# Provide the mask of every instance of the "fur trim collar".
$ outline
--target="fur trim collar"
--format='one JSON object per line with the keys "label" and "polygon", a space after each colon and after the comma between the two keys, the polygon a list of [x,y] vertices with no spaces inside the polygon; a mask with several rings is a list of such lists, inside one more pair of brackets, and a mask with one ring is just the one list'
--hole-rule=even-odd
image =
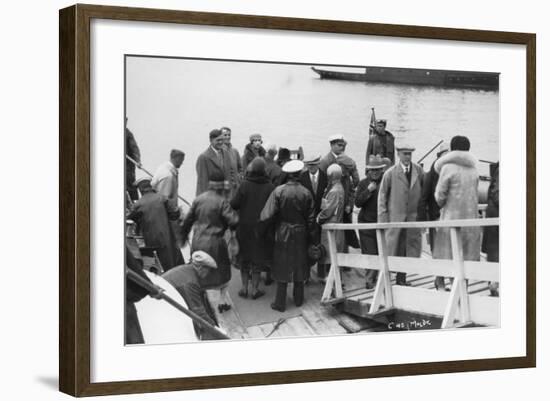
{"label": "fur trim collar", "polygon": [[439,174],[442,168],[446,164],[456,164],[468,168],[476,168],[478,163],[476,158],[468,151],[451,151],[443,156],[435,162],[435,171]]}

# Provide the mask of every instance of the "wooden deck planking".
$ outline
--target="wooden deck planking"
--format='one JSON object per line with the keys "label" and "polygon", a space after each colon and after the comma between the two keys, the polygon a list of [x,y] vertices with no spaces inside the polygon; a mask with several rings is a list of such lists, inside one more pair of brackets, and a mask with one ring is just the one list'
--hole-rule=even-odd
{"label": "wooden deck planking", "polygon": [[[330,306],[326,307],[320,305],[320,295],[323,290],[317,279],[313,278],[308,285],[309,291],[305,302],[300,308],[301,315],[289,318],[272,333],[269,338],[324,335],[333,335],[358,332],[359,331],[369,331],[369,324],[348,314],[340,312],[335,308]],[[216,306],[220,301],[219,296],[219,291],[208,291],[209,297],[213,304],[216,316],[221,325],[228,333],[231,338],[241,339],[246,338],[265,338],[272,330],[276,322],[271,322],[255,326],[244,327],[241,319],[228,294],[227,302],[233,306],[231,310],[219,313]],[[371,304],[375,290],[357,286],[364,285],[365,280],[363,270],[353,268],[349,270],[342,269],[342,282],[345,288],[344,293],[348,299],[362,303]],[[407,278],[413,288],[428,290],[434,290],[434,284],[435,276],[410,273]],[[489,295],[488,283],[486,281],[470,280],[468,290],[469,295],[483,296]],[[441,293],[441,299],[445,298],[448,293]],[[392,280],[392,286],[395,286],[395,276]],[[375,323],[371,323],[375,331]]]}
{"label": "wooden deck planking", "polygon": [[208,290],[207,293],[216,317],[220,327],[227,331],[229,337],[233,339],[240,339],[249,338],[249,335],[242,321],[239,316],[238,312],[234,306],[228,293],[225,302],[231,305],[231,309],[220,314],[216,306],[221,302],[219,290]]}

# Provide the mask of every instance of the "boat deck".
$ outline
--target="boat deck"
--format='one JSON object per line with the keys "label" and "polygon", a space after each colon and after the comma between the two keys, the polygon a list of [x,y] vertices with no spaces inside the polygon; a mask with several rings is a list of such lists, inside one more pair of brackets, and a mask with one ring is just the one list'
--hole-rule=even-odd
{"label": "boat deck", "polygon": [[[275,284],[266,287],[261,283],[260,288],[266,289],[266,296],[255,300],[240,298],[237,293],[241,286],[239,272],[234,269],[225,301],[231,305],[231,309],[220,314],[216,307],[221,302],[219,290],[208,290],[208,296],[214,308],[219,324],[232,339],[241,339],[331,335],[340,335],[349,333],[389,331],[400,328],[411,329],[411,325],[403,325],[399,320],[411,321],[411,316],[395,316],[390,325],[384,318],[376,321],[343,312],[339,305],[320,305],[324,284],[315,277],[315,271],[313,267],[310,281],[305,285],[305,303],[300,307],[295,307],[292,300],[290,287],[287,296],[287,310],[283,313],[271,310],[270,305],[274,298]],[[374,294],[374,290],[365,288],[364,273],[357,269],[342,269],[342,279],[345,297],[349,300],[359,301],[364,304],[369,304]],[[414,287],[434,289],[434,275],[408,274],[407,281]],[[471,281],[468,286],[469,295],[489,296],[489,290],[487,281]],[[413,329],[436,329],[440,327],[441,317],[427,317],[428,324],[414,324]],[[426,263],[430,262],[431,256],[425,252]],[[413,320],[427,320],[421,318]]]}

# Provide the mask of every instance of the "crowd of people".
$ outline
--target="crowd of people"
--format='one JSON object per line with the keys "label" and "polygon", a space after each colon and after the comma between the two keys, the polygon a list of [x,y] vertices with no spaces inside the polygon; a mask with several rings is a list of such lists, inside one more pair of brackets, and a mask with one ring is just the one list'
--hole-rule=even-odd
{"label": "crowd of people", "polygon": [[[232,266],[240,270],[242,286],[237,295],[253,300],[266,295],[260,284],[264,275],[264,286],[276,282],[276,294],[271,306],[276,311],[286,311],[287,286],[291,282],[294,304],[299,307],[304,301],[304,286],[310,279],[311,269],[315,267],[317,276],[322,282],[328,273],[330,257],[327,233],[320,227],[326,223],[352,223],[354,207],[359,209],[357,222],[362,223],[465,219],[478,217],[478,179],[477,161],[471,152],[468,137],[456,136],[440,146],[437,158],[426,174],[423,167],[412,161],[414,147],[407,143],[395,144],[395,138],[386,128],[386,120],[377,120],[374,132],[369,138],[366,153],[364,178],[360,179],[356,162],[346,154],[347,141],[341,134],[328,137],[328,151],[326,155],[307,155],[300,160],[292,158],[290,149],[273,145],[264,148],[261,134],[251,134],[242,155],[232,145],[230,127],[210,130],[208,145],[196,161],[196,196],[185,216],[178,207],[178,170],[185,159],[184,151],[171,150],[170,160],[160,166],[152,177],[135,178],[135,166],[141,167],[139,149],[131,132],[126,128],[127,155],[126,180],[128,195],[128,218],[136,222],[143,235],[146,246],[156,250],[164,274],[175,276],[171,271],[186,266],[180,249],[192,233],[191,252],[202,252],[213,260],[216,268],[206,270],[199,280],[202,289],[225,288],[231,277]],[[422,250],[422,229],[387,229],[386,237],[388,256],[420,257]],[[357,238],[355,230],[336,231],[335,245],[337,252],[347,252],[349,247],[359,248],[363,254],[378,255],[378,245],[375,230],[360,230]],[[451,259],[449,229],[432,229],[429,233],[429,244],[434,258]],[[481,230],[474,227],[461,230],[465,260],[480,260]],[[491,168],[493,178],[489,192],[488,216],[498,216],[498,163]],[[483,247],[489,261],[498,261],[498,227],[495,233],[483,237]],[[376,284],[377,270],[366,270],[366,288],[371,288]],[[408,285],[406,273],[397,273],[397,285]],[[436,289],[445,290],[445,277],[436,277]],[[498,285],[491,285],[491,294],[498,294]],[[230,307],[226,304],[219,304],[220,312]]]}

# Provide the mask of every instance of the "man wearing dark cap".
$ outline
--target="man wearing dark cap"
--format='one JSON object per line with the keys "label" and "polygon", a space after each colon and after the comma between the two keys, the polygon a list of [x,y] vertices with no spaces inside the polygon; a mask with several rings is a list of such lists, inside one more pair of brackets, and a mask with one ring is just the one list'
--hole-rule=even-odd
{"label": "man wearing dark cap", "polygon": [[144,237],[145,245],[156,250],[164,272],[184,262],[180,249],[176,246],[176,239],[173,227],[169,222],[178,220],[179,214],[179,209],[165,196],[155,192],[151,186],[151,180],[148,178],[141,178],[135,183],[141,193],[141,197],[133,206],[127,218],[136,222],[140,227]]}
{"label": "man wearing dark cap", "polygon": [[222,180],[227,182],[227,186],[229,186],[230,162],[230,158],[224,146],[224,136],[221,129],[214,129],[209,133],[210,145],[198,158],[196,163],[197,181],[197,185],[196,194],[197,196],[208,190],[210,178],[209,177],[215,174],[224,178]]}
{"label": "man wearing dark cap", "polygon": [[370,155],[378,155],[389,158],[393,164],[395,161],[395,145],[394,147],[395,138],[392,133],[386,130],[387,121],[382,119],[376,121],[376,124],[374,134],[369,137],[366,154],[366,164],[368,164]]}

